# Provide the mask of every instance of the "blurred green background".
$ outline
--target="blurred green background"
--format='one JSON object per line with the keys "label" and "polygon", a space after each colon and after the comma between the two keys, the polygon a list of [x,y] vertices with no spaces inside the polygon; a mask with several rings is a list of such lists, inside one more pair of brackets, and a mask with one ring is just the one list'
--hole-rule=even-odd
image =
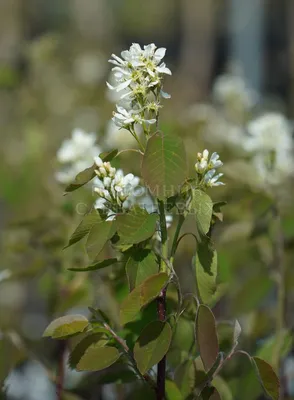
{"label": "blurred green background", "polygon": [[[119,303],[128,290],[122,274],[111,270],[89,276],[67,272],[67,268],[86,264],[86,258],[81,245],[66,251],[61,251],[68,237],[93,199],[86,191],[63,198],[63,187],[54,179],[58,167],[56,153],[63,140],[69,137],[74,127],[96,133],[99,146],[104,150],[110,147],[107,129],[114,106],[105,84],[111,68],[107,61],[112,53],[118,54],[135,42],[142,44],[154,43],[167,49],[166,62],[174,74],[166,79],[165,87],[173,98],[165,102],[161,118],[161,128],[181,135],[184,139],[192,168],[197,153],[207,147],[220,153],[221,159],[227,163],[225,187],[212,192],[213,199],[229,202],[224,209],[224,223],[217,225],[214,237],[219,255],[219,280],[222,284],[215,308],[217,318],[223,320],[238,318],[243,328],[242,345],[249,351],[271,361],[276,319],[276,281],[272,257],[272,235],[263,217],[269,203],[268,195],[254,185],[252,174],[246,169],[237,169],[236,160],[243,157],[242,151],[227,141],[227,127],[215,123],[210,137],[208,104],[220,114],[227,112],[216,107],[212,95],[214,80],[234,63],[239,65],[247,82],[259,95],[258,110],[278,110],[292,119],[294,115],[294,4],[292,0],[148,0],[0,0],[0,252],[0,382],[4,382],[3,395],[12,400],[55,400],[55,390],[51,380],[60,352],[59,344],[41,339],[43,330],[52,318],[73,311],[86,312],[88,305],[98,304],[109,312],[116,322]],[[291,357],[291,338],[293,326],[294,286],[293,256],[294,228],[293,179],[285,188],[282,200],[282,224],[284,229],[287,305],[283,360]],[[83,381],[80,375],[68,372],[65,399],[118,399],[131,398],[132,390],[124,390],[118,383],[101,387],[103,376],[87,376]],[[224,372],[225,387],[222,394],[224,400],[263,399],[260,388],[243,363],[235,363]],[[195,250],[193,240],[187,239],[180,247],[176,266],[186,292],[194,290],[190,263]],[[175,365],[189,350],[188,342],[193,335],[191,321],[184,321],[174,344],[185,348],[171,356],[170,363]],[[121,157],[121,166],[128,172],[139,173],[139,159],[130,155]],[[244,115],[232,113],[225,118],[229,126],[244,126]],[[189,231],[189,220],[185,229]]]}

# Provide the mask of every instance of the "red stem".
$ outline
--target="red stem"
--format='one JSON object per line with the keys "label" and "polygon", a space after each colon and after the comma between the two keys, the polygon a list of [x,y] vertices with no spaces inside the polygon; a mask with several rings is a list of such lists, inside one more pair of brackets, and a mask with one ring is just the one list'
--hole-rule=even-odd
{"label": "red stem", "polygon": [[[166,356],[164,356],[164,358],[158,363],[157,372],[157,400],[164,400],[165,398],[165,391],[166,369]],[[164,322],[166,318],[166,289],[164,289],[161,293],[157,299],[157,308],[158,318],[159,320]]]}
{"label": "red stem", "polygon": [[62,400],[64,381],[65,372],[64,369],[64,364],[66,349],[66,341],[60,343],[60,350],[59,355],[58,370],[56,380],[56,386],[57,400]]}

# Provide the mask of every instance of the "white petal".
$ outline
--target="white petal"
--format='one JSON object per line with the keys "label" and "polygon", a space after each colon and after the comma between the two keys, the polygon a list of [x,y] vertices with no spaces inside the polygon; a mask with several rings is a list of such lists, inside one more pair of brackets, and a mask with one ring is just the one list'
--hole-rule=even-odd
{"label": "white petal", "polygon": [[95,164],[99,167],[100,167],[104,164],[103,163],[102,159],[98,156],[94,158]]}
{"label": "white petal", "polygon": [[144,122],[151,125],[151,124],[155,124],[156,123],[156,119],[151,119],[147,120],[143,120]]}
{"label": "white petal", "polygon": [[119,67],[114,67],[112,70],[112,71],[121,73],[121,74],[130,76],[130,72],[127,70],[123,68]]}
{"label": "white petal", "polygon": [[158,48],[155,52],[154,56],[157,61],[160,61],[163,57],[164,59],[164,57],[166,53],[166,48]]}
{"label": "white petal", "polygon": [[149,68],[147,68],[148,73],[153,77],[155,77],[155,73]]}
{"label": "white petal", "polygon": [[123,190],[121,186],[116,185],[115,188],[115,190],[119,193],[123,191],[121,190]]}
{"label": "white petal", "polygon": [[134,175],[131,173],[127,174],[124,178],[124,180],[127,184],[128,183],[134,179]]}
{"label": "white petal", "polygon": [[126,98],[132,95],[133,93],[134,92],[130,91],[124,94],[120,97],[121,100]]}
{"label": "white petal", "polygon": [[211,157],[210,161],[214,162],[218,160],[219,158],[219,157],[218,153],[214,152],[211,156]]}
{"label": "white petal", "polygon": [[116,90],[116,88],[110,84],[111,83],[106,82],[107,87],[111,90]]}
{"label": "white petal", "polygon": [[209,154],[209,152],[206,148],[203,152],[203,158],[206,160],[208,160]]}
{"label": "white petal", "polygon": [[170,99],[171,97],[171,95],[169,93],[165,92],[162,90],[161,89],[160,93],[162,97],[166,99]]}
{"label": "white petal", "polygon": [[214,169],[221,167],[223,164],[224,163],[220,161],[220,160],[217,161],[213,163],[213,168],[216,168]]}
{"label": "white petal", "polygon": [[121,63],[116,62],[118,61],[113,60],[109,59],[111,60],[108,60],[108,62],[117,66],[121,66]]}
{"label": "white petal", "polygon": [[132,79],[130,79],[122,83],[116,87],[116,91],[119,92],[123,90],[129,86],[132,81]]}
{"label": "white petal", "polygon": [[119,63],[119,64],[124,65],[124,61],[119,57],[114,54],[111,55],[113,59]]}
{"label": "white petal", "polygon": [[160,73],[164,73],[170,75],[172,75],[172,73],[169,68],[166,67],[165,64],[162,64],[155,69]]}

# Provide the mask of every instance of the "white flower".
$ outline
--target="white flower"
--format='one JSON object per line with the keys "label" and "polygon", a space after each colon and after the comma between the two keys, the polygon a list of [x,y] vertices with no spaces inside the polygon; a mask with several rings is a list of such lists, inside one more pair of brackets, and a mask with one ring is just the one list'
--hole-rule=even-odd
{"label": "white flower", "polygon": [[114,122],[116,126],[121,127],[127,126],[131,125],[135,123],[134,114],[134,112],[130,111],[129,113],[127,110],[120,106],[116,106],[117,110],[117,112],[114,112],[113,115],[112,121]]}
{"label": "white flower", "polygon": [[219,160],[219,156],[218,153],[214,152],[209,159],[209,152],[207,149],[202,152],[204,153],[198,153],[197,157],[198,161],[195,165],[196,172],[200,174],[202,174],[209,170],[216,169],[222,166],[224,164]]}
{"label": "white flower", "polygon": [[139,185],[139,178],[134,176],[133,174],[127,174],[125,177],[122,170],[118,170],[116,173],[112,183],[112,188],[118,193],[120,198],[122,199],[126,198],[131,195],[132,195],[132,191]]}
{"label": "white flower", "polygon": [[217,180],[223,176],[223,174],[222,173],[215,175],[216,171],[217,170],[213,169],[209,171],[204,175],[204,180],[205,186],[210,187],[224,185],[224,183]]}
{"label": "white flower", "polygon": [[184,115],[182,121],[183,124],[196,124],[205,140],[214,145],[216,144],[229,146],[236,150],[240,151],[243,147],[243,143],[245,135],[244,127],[233,122],[229,121],[224,113],[210,105],[206,104],[198,104],[198,103],[191,106]]}
{"label": "white flower", "polygon": [[94,208],[97,210],[105,211],[107,216],[106,221],[110,221],[115,219],[115,214],[112,210],[107,207],[107,202],[104,198],[100,197],[95,201],[94,206]]}
{"label": "white flower", "polygon": [[195,168],[197,173],[200,178],[200,185],[204,185],[204,187],[208,187],[224,185],[225,184],[217,180],[223,175],[222,173],[215,175],[217,169],[223,165],[219,157],[218,153],[214,152],[209,158],[209,152],[206,148],[202,153],[197,153],[197,163],[195,164]]}
{"label": "white flower", "polygon": [[134,111],[133,110],[129,111],[120,106],[117,106],[117,112],[114,112],[112,120],[118,127],[127,127],[134,124],[138,124],[142,125],[143,123],[148,124],[152,124],[156,123],[156,119],[155,118],[151,119],[147,119],[143,118],[140,114],[140,110]]}
{"label": "white flower", "polygon": [[247,127],[249,135],[245,141],[244,146],[247,151],[286,151],[292,148],[292,134],[293,128],[290,122],[281,114],[272,112],[264,115],[250,122]]}
{"label": "white flower", "polygon": [[143,50],[140,45],[134,42],[129,49],[121,52],[121,58],[112,53],[112,59],[108,60],[111,63],[122,69],[118,72],[125,73],[126,69],[135,69],[141,67],[145,67],[148,72],[151,76],[155,76],[155,71],[171,75],[171,71],[168,69],[164,63],[159,64],[165,56],[166,50],[165,48],[157,48],[154,43],[146,46],[145,45]]}
{"label": "white flower", "polygon": [[271,184],[275,185],[294,174],[294,159],[292,154],[288,151],[280,151],[273,154],[259,153],[254,156],[252,161],[257,173],[259,177],[263,182],[267,184]]}
{"label": "white flower", "polygon": [[56,172],[55,175],[56,180],[62,184],[68,184],[73,181],[74,181],[75,177],[82,171],[89,167],[93,164],[93,159],[89,159],[91,160],[78,161],[74,163],[68,165],[63,168],[59,171]]}
{"label": "white flower", "polygon": [[103,210],[108,214],[106,215],[115,214],[123,209],[129,208],[136,203],[135,189],[139,186],[139,178],[131,174],[124,175],[123,170],[117,170],[111,166],[109,162],[103,162],[100,157],[96,157],[95,162],[97,166],[97,170],[95,170],[97,176],[93,182],[93,191],[98,194],[99,198],[103,200],[96,201],[95,208]]}
{"label": "white flower", "polygon": [[149,214],[153,213],[158,212],[158,208],[154,203],[153,199],[144,189],[144,191],[139,197],[137,201],[137,204],[139,204],[141,208],[145,209]]}
{"label": "white flower", "polygon": [[108,177],[112,178],[114,177],[116,173],[116,169],[110,166],[112,165],[108,162],[103,162],[103,160],[98,156],[94,158],[95,163],[97,167],[97,168],[95,171],[96,174],[98,178],[102,179]]}
{"label": "white flower", "polygon": [[171,75],[171,72],[162,61],[165,55],[166,49],[162,48],[157,48],[153,43],[142,48],[139,44],[133,43],[129,50],[121,51],[121,58],[113,54],[109,62],[115,65],[112,69],[111,83],[106,82],[109,90],[119,94],[117,110],[114,114],[113,121],[117,126],[129,129],[136,124],[155,124],[160,104],[156,104],[160,95],[164,98],[170,98],[170,95],[162,90],[162,75],[167,74]]}
{"label": "white flower", "polygon": [[229,103],[237,103],[247,108],[251,108],[256,104],[257,100],[257,96],[256,92],[249,87],[243,77],[239,75],[233,74],[225,74],[218,77],[214,83],[213,92],[213,96],[218,103],[225,105]]}
{"label": "white flower", "polygon": [[67,163],[74,162],[81,159],[91,159],[95,156],[101,152],[98,146],[95,145],[96,139],[96,135],[93,133],[87,133],[80,129],[75,129],[72,134],[72,138],[64,141],[61,146],[57,153],[57,158],[60,163]]}
{"label": "white flower", "polygon": [[109,177],[105,177],[103,181],[104,186],[107,188],[109,188],[111,184],[111,178]]}
{"label": "white flower", "polygon": [[281,114],[270,112],[252,121],[248,125],[248,135],[244,141],[244,149],[254,153],[252,161],[261,180],[266,184],[277,184],[294,173],[294,166],[293,147],[292,134],[293,128],[289,121]]}
{"label": "white flower", "polygon": [[87,133],[79,129],[75,129],[72,134],[71,139],[66,139],[62,144],[60,148],[57,153],[57,159],[60,163],[65,165],[62,169],[55,174],[56,179],[63,184],[67,184],[73,181],[78,173],[89,167],[93,164],[94,158],[97,154],[101,153],[101,149],[95,144],[96,140],[96,135],[93,133]]}

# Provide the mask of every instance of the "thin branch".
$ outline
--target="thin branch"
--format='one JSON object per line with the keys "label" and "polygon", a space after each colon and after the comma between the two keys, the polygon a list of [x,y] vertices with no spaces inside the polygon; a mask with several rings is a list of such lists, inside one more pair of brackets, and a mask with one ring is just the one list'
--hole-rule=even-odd
{"label": "thin branch", "polygon": [[178,241],[180,232],[183,224],[185,220],[185,216],[182,214],[180,214],[175,234],[173,240],[171,251],[171,258],[173,259],[177,249],[179,243]]}
{"label": "thin branch", "polygon": [[177,245],[178,246],[181,240],[185,237],[190,235],[193,236],[196,242],[196,244],[198,243],[197,236],[191,232],[187,232],[189,233],[186,233],[182,235],[181,236],[178,240]]}
{"label": "thin branch", "polygon": [[[166,356],[164,356],[157,366],[157,400],[165,400],[165,391],[166,369]],[[164,201],[158,199],[158,205],[160,218],[161,240],[161,249],[164,257],[167,258],[167,232]],[[166,320],[166,288],[161,291],[161,292],[157,299],[157,309],[158,319],[163,322]],[[163,271],[167,270],[163,266],[162,262],[163,258],[161,256],[161,270]],[[164,261],[164,263],[168,269],[168,260]]]}
{"label": "thin branch", "polygon": [[[158,362],[157,371],[157,400],[164,400],[165,398],[165,391],[166,369],[166,357],[165,355],[159,363]],[[163,322],[165,322],[166,316],[166,289],[163,289],[160,295],[158,296],[157,301],[157,307],[158,319]]]}
{"label": "thin branch", "polygon": [[274,210],[274,214],[276,226],[274,242],[273,244],[274,250],[274,266],[276,271],[277,297],[277,305],[276,326],[277,344],[273,356],[273,362],[276,367],[280,370],[280,364],[281,360],[280,356],[283,343],[283,331],[285,327],[285,319],[286,299],[285,278],[286,270],[285,272],[284,253],[284,238],[281,223],[281,218],[279,210],[277,205]]}
{"label": "thin branch", "polygon": [[62,400],[63,396],[64,377],[65,377],[64,365],[66,350],[66,341],[62,342],[60,342],[60,349],[58,366],[58,370],[56,378],[56,388],[57,400]]}
{"label": "thin branch", "polygon": [[134,152],[138,153],[142,155],[144,155],[144,154],[141,150],[137,149],[125,149],[120,151],[119,151],[117,155],[117,157],[123,153],[128,152]]}
{"label": "thin branch", "polygon": [[158,200],[159,214],[160,218],[160,222],[161,238],[162,246],[165,246],[167,239],[167,232],[166,223],[165,210],[164,203],[162,200]]}
{"label": "thin branch", "polygon": [[104,326],[109,332],[121,347],[123,348],[124,352],[129,359],[133,368],[142,381],[148,384],[153,388],[155,387],[155,384],[152,378],[147,374],[143,375],[141,373],[137,367],[137,365],[132,353],[129,348],[126,342],[119,336],[118,336],[108,324],[104,322],[103,324]]}

